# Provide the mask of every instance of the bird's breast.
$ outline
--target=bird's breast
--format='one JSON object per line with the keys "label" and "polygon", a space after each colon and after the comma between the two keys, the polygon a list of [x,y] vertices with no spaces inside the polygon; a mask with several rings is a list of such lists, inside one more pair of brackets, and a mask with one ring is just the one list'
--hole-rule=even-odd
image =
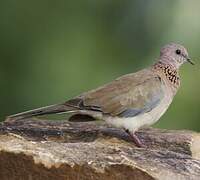
{"label": "bird's breast", "polygon": [[150,111],[133,117],[129,117],[125,118],[126,117],[119,117],[105,116],[101,117],[108,123],[116,127],[121,128],[129,129],[131,131],[135,131],[143,127],[149,126],[153,124],[159,120],[161,116],[165,113],[172,101],[172,96],[170,93],[166,93],[164,97],[159,104],[159,105],[154,108]]}

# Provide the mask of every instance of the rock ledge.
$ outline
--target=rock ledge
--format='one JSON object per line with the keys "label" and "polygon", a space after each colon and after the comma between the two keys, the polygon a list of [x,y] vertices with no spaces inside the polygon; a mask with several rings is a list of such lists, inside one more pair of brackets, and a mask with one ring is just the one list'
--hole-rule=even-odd
{"label": "rock ledge", "polygon": [[136,148],[129,138],[122,130],[109,127],[105,124],[100,124],[91,122],[87,123],[71,123],[67,121],[52,121],[33,119],[29,119],[10,123],[1,123],[0,128],[0,180],[28,179],[33,180],[35,179],[40,180],[79,180],[114,180],[128,179],[135,180],[152,180],[156,179],[165,180],[179,179],[184,180],[198,180],[200,176],[200,134],[189,131],[179,131],[155,129],[145,129],[138,132],[138,135],[147,146],[147,148]]}

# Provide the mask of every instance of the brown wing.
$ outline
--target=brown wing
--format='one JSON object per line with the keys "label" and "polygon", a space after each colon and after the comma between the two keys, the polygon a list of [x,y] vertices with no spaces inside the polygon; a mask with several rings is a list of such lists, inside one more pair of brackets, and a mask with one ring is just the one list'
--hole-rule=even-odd
{"label": "brown wing", "polygon": [[67,102],[67,104],[77,104],[82,109],[87,109],[92,110],[101,111],[106,114],[109,114],[113,116],[119,115],[128,116],[133,116],[142,112],[148,111],[157,105],[163,97],[164,93],[163,92],[163,88],[162,83],[159,77],[149,70],[143,70],[136,73],[131,74],[123,76],[110,83],[95,90],[93,90],[83,94],[80,96]]}

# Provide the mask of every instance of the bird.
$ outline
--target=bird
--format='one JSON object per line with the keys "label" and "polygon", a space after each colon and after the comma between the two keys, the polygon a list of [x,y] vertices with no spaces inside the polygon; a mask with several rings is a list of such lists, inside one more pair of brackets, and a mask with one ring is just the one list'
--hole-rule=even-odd
{"label": "bird", "polygon": [[70,113],[74,115],[85,115],[91,117],[95,120],[99,119],[104,121],[114,127],[124,129],[134,143],[138,147],[144,147],[144,145],[136,134],[139,129],[150,126],[157,122],[166,111],[170,105],[180,86],[180,82],[179,69],[184,63],[188,62],[194,66],[193,62],[189,57],[187,49],[182,45],[175,43],[169,43],[161,48],[160,55],[152,65],[137,72],[124,75],[98,88],[81,94],[64,102],[53,105],[40,108],[9,116],[6,118],[6,122],[19,120],[37,116],[60,113]]}

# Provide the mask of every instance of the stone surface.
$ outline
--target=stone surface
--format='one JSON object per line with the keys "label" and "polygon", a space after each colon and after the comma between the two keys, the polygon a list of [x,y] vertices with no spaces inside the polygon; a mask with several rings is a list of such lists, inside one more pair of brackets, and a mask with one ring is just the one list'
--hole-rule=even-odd
{"label": "stone surface", "polygon": [[159,179],[164,180],[172,179],[181,180],[199,179],[200,175],[200,134],[188,131],[180,131],[153,129],[145,129],[138,132],[138,135],[146,145],[146,148],[139,148],[135,147],[123,130],[112,128],[104,124],[97,122],[71,123],[67,121],[50,121],[34,119],[30,119],[9,123],[2,123],[0,126],[0,180],[16,179],[45,180],[69,180],[77,179],[84,180],[108,180],[118,180],[125,179],[136,180],[140,179],[149,180]]}

